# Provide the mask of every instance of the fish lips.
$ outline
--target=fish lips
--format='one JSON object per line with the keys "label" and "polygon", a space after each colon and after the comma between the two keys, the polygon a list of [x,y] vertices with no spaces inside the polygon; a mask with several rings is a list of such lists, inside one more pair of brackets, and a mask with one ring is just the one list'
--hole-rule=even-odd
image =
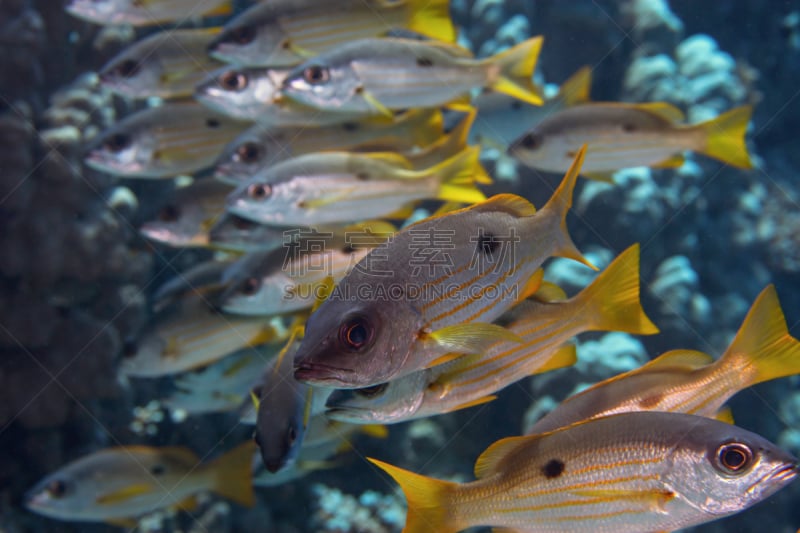
{"label": "fish lips", "polygon": [[349,376],[353,376],[356,373],[350,369],[336,367],[324,364],[307,361],[299,361],[295,360],[295,368],[294,377],[298,381],[312,385],[323,386],[332,386],[338,388],[356,388],[357,386],[350,383]]}

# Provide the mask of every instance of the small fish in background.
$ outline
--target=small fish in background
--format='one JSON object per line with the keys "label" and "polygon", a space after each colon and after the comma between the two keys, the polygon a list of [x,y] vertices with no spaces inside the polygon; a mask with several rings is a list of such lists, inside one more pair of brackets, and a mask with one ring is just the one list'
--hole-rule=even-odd
{"label": "small fish in background", "polygon": [[96,24],[105,25],[121,25],[144,26],[173,22],[180,23],[204,16],[210,17],[230,15],[232,11],[231,0],[75,0],[71,0],[65,9],[69,14]]}
{"label": "small fish in background", "polygon": [[584,152],[582,148],[560,185],[543,209],[538,212],[526,199],[510,194],[497,195],[482,203],[418,222],[397,233],[391,241],[374,249],[337,285],[333,292],[308,319],[305,337],[295,359],[296,378],[311,384],[339,388],[361,388],[381,384],[418,370],[446,362],[459,354],[482,353],[493,341],[522,339],[501,325],[491,323],[528,294],[532,276],[549,256],[556,255],[573,259],[593,267],[579,252],[568,234],[565,219],[572,202],[572,195]]}
{"label": "small fish in background", "polygon": [[534,126],[557,111],[589,101],[592,78],[592,71],[590,67],[582,67],[561,85],[557,94],[550,98],[546,98],[543,104],[539,106],[529,104],[506,94],[485,90],[473,99],[473,105],[477,110],[477,116],[469,134],[470,142],[480,144],[486,148],[494,148],[504,152],[513,140],[517,139]]}
{"label": "small fish in background", "polygon": [[98,73],[102,85],[126,97],[140,99],[156,96],[165,99],[187,97],[193,94],[196,85],[206,78],[208,72],[219,68],[222,63],[209,57],[206,52],[206,48],[211,39],[219,32],[219,28],[167,30],[154,34],[132,44],[108,62]]}
{"label": "small fish in background", "polygon": [[146,109],[130,115],[99,135],[90,145],[85,161],[88,167],[122,177],[149,178],[168,178],[183,174],[190,174],[211,166],[225,147],[247,128],[249,124],[233,120],[195,103],[169,103],[161,106]]}
{"label": "small fish in background", "polygon": [[192,293],[181,300],[178,305],[165,311],[154,319],[153,325],[145,332],[137,342],[128,343],[119,370],[122,376],[152,378],[175,374],[202,367],[215,362],[227,355],[242,348],[280,340],[284,330],[270,319],[245,317],[223,314],[209,306],[210,302],[201,294]]}
{"label": "small fish in background", "polygon": [[216,257],[208,261],[198,263],[179,273],[167,281],[158,286],[151,297],[152,307],[155,312],[161,311],[172,305],[178,305],[181,299],[191,293],[203,295],[212,303],[217,301],[217,297],[229,281],[226,274],[237,258],[231,257]]}
{"label": "small fish in background", "polygon": [[745,143],[745,136],[752,112],[752,106],[743,106],[730,110],[709,121],[691,125],[681,124],[686,119],[679,109],[668,103],[611,103],[597,102],[570,107],[548,117],[512,143],[507,152],[525,165],[544,171],[561,172],[568,167],[578,146],[589,144],[583,173],[610,173],[623,168],[640,166],[661,167],[680,167],[684,161],[682,152],[690,149],[738,168],[749,169],[752,165]]}
{"label": "small fish in background", "polygon": [[445,42],[453,42],[456,36],[449,12],[449,0],[338,0],[334,6],[326,0],[272,0],[256,4],[227,23],[223,32],[209,47],[209,54],[223,61],[244,66],[293,66],[312,56],[325,51],[339,44],[363,37],[376,37],[385,34],[394,28],[406,28]]}
{"label": "small fish in background", "polygon": [[194,92],[195,99],[210,109],[223,113],[233,118],[252,121],[257,119],[259,114],[276,105],[276,101],[280,99],[280,89],[289,69],[273,68],[242,68],[234,69],[229,66],[213,72],[196,85]]}
{"label": "small fish in background", "polygon": [[409,161],[395,153],[377,153],[325,152],[302,155],[274,166],[240,185],[228,198],[228,211],[264,224],[287,225],[345,224],[363,220],[388,217],[416,201],[430,199],[469,203],[485,200],[483,193],[477,188],[476,183],[491,183],[491,179],[479,163],[479,148],[470,148],[432,168],[421,170],[413,170]]}
{"label": "small fish in background", "polygon": [[664,411],[688,413],[711,418],[726,418],[729,414],[723,407],[726,401],[741,390],[765,381],[800,374],[800,341],[790,335],[774,286],[769,285],[758,296],[743,322],[735,338],[717,361],[707,354],[691,350],[674,350],[663,354],[640,368],[612,377],[568,398],[529,429],[528,434],[547,432],[579,421],[630,411]]}
{"label": "small fish in background", "polygon": [[72,462],[46,477],[26,494],[25,507],[38,514],[63,521],[107,522],[120,525],[135,526],[135,518],[165,508],[193,509],[196,505],[195,496],[207,490],[241,505],[252,506],[255,502],[252,486],[251,460],[254,450],[253,442],[246,442],[214,460],[203,464],[192,450],[182,447],[125,446],[100,450]]}
{"label": "small fish in background", "polygon": [[552,292],[553,288],[546,282],[532,298],[514,307],[500,320],[508,323],[507,328],[521,338],[522,342],[500,341],[488,348],[485,353],[463,356],[452,361],[416,372],[383,385],[362,389],[333,391],[326,402],[326,415],[334,419],[354,423],[394,423],[446,413],[485,403],[495,399],[494,393],[525,377],[573,365],[576,359],[575,346],[568,341],[576,335],[588,331],[620,331],[642,335],[658,333],[657,329],[645,314],[639,300],[639,245],[634,245],[619,255],[592,283],[573,298],[548,302],[536,301],[545,291]]}
{"label": "small fish in background", "polygon": [[639,533],[645,531],[672,531],[722,518],[761,502],[796,479],[798,472],[797,459],[758,435],[722,422],[687,414],[655,412],[633,412],[596,419],[540,435],[507,438],[494,443],[478,458],[475,468],[476,481],[462,484],[427,478],[370,458],[399,483],[409,504],[404,533],[452,533],[474,526],[495,526],[518,532],[550,531]]}
{"label": "small fish in background", "polygon": [[287,128],[267,128],[257,125],[248,130],[226,147],[216,164],[214,177],[229,183],[240,183],[260,172],[266,172],[270,166],[300,155],[321,151],[346,150],[405,152],[429,146],[442,138],[443,132],[441,111],[436,110],[413,110],[397,115],[392,121],[384,118],[370,119],[319,126],[312,129],[295,127]]}
{"label": "small fish in background", "polygon": [[543,41],[541,37],[534,37],[494,56],[476,60],[468,50],[450,44],[394,38],[357,40],[332,49],[308,60],[291,71],[283,83],[282,94],[288,99],[332,113],[341,111],[375,115],[391,116],[393,110],[421,107],[435,107],[455,103],[466,106],[472,89],[486,87],[535,105],[540,105],[542,100],[531,80]]}
{"label": "small fish in background", "polygon": [[148,221],[140,227],[140,233],[151,240],[173,247],[208,247],[210,243],[208,232],[225,212],[226,198],[232,190],[232,186],[215,180],[201,179],[193,181],[190,185],[178,188],[169,203],[162,207],[156,220]]}

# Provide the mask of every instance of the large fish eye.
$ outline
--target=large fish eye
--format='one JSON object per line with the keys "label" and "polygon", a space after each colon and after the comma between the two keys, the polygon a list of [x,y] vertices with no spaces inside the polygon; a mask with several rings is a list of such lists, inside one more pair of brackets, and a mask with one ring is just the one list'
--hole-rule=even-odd
{"label": "large fish eye", "polygon": [[542,136],[534,133],[529,133],[523,137],[521,141],[521,145],[525,148],[529,150],[534,150],[539,148],[542,143]]}
{"label": "large fish eye", "polygon": [[248,87],[249,80],[248,76],[240,72],[232,71],[228,71],[219,77],[219,82],[222,87],[223,88],[228,91],[241,91]]}
{"label": "large fish eye", "polygon": [[117,72],[123,77],[128,78],[135,76],[139,72],[140,68],[140,63],[133,59],[129,59],[122,62],[117,68]]}
{"label": "large fish eye", "polygon": [[66,493],[68,489],[67,483],[65,481],[58,479],[52,481],[47,485],[46,490],[49,495],[54,498],[59,498],[63,497]]}
{"label": "large fish eye", "polygon": [[251,296],[257,292],[261,284],[261,280],[257,278],[252,277],[245,280],[241,288],[241,293],[247,296]]}
{"label": "large fish eye", "polygon": [[228,40],[241,45],[245,45],[250,43],[254,40],[256,35],[256,29],[252,26],[243,26],[233,30],[230,34],[230,39]]}
{"label": "large fish eye", "polygon": [[253,163],[257,161],[261,158],[261,147],[257,144],[250,141],[239,146],[236,151],[236,156],[238,160],[244,163]]}
{"label": "large fish eye", "polygon": [[304,69],[303,74],[304,80],[310,84],[317,84],[326,83],[330,78],[329,70],[323,66],[317,65],[313,65]]}
{"label": "large fish eye", "polygon": [[130,145],[131,141],[130,136],[121,133],[117,133],[108,138],[104,144],[104,145],[109,151],[117,153],[125,149]]}
{"label": "large fish eye", "polygon": [[250,198],[257,200],[262,200],[266,199],[270,197],[272,193],[272,189],[271,185],[267,184],[259,183],[255,183],[248,186],[247,193]]}
{"label": "large fish eye", "polygon": [[382,383],[374,386],[356,389],[352,392],[362,397],[369,398],[373,398],[385,392],[388,387],[388,383]]}
{"label": "large fish eye", "polygon": [[721,446],[717,449],[716,456],[716,464],[722,471],[728,474],[739,474],[748,471],[753,462],[753,454],[751,449],[746,445],[739,443],[729,443]]}
{"label": "large fish eye", "polygon": [[354,351],[358,350],[365,346],[372,339],[373,333],[373,328],[370,322],[364,316],[358,316],[349,319],[340,326],[339,333],[339,339],[342,345],[348,349]]}

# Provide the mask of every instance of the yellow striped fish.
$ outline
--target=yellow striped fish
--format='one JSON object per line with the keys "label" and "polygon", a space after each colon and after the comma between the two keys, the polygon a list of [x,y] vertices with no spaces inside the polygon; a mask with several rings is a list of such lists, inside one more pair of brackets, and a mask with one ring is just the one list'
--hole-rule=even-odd
{"label": "yellow striped fish", "polygon": [[752,112],[751,106],[739,107],[722,114],[716,118],[699,124],[683,125],[684,117],[682,111],[667,103],[591,103],[570,107],[548,117],[514,142],[508,152],[527,166],[553,172],[562,172],[569,165],[576,150],[583,144],[589,144],[583,171],[587,173],[606,173],[629,167],[641,166],[662,167],[677,167],[683,164],[683,151],[692,150],[740,168],[752,168],[745,142],[745,135]]}
{"label": "yellow striped fish", "polygon": [[254,120],[263,112],[267,110],[280,99],[279,90],[289,70],[288,68],[235,68],[227,67],[215,71],[195,87],[194,95],[196,100],[208,107],[234,118],[245,120]]}
{"label": "yellow striped fish", "polygon": [[100,70],[99,75],[102,85],[122,95],[132,98],[145,98],[156,96],[166,99],[191,96],[194,92],[195,86],[206,78],[208,73],[219,68],[222,63],[207,56],[206,49],[211,39],[219,32],[219,28],[205,28],[201,29],[189,29],[167,30],[147,37],[129,46],[112,59]]}
{"label": "yellow striped fish", "polygon": [[305,337],[295,359],[297,379],[337,388],[359,388],[379,384],[444,361],[439,358],[453,352],[479,353],[496,340],[522,339],[506,329],[491,323],[525,295],[530,278],[548,256],[557,255],[588,263],[573,244],[566,229],[565,218],[572,202],[572,194],[583,154],[581,149],[572,167],[548,203],[538,212],[524,198],[507,194],[495,196],[480,204],[423,220],[397,233],[391,241],[372,250],[336,287],[330,296],[309,318]]}
{"label": "yellow striped fish", "polygon": [[449,0],[339,0],[334,4],[324,0],[269,0],[255,5],[229,22],[222,33],[209,48],[211,55],[227,62],[247,66],[280,66],[295,65],[310,57],[344,42],[365,37],[376,37],[398,28],[407,28],[441,41],[452,42],[455,38],[455,30],[449,16]]}
{"label": "yellow striped fish", "polygon": [[120,367],[121,374],[131,377],[157,377],[178,373],[208,365],[241,348],[279,340],[284,331],[268,319],[224,315],[210,308],[202,296],[193,294],[181,300],[179,309],[160,320],[135,343],[128,347]]}
{"label": "yellow striped fish", "polygon": [[129,116],[104,132],[93,142],[84,162],[93,169],[124,177],[155,178],[171,177],[182,174],[190,174],[212,165],[224,148],[249,126],[247,123],[235,121],[195,103],[173,103],[147,109]]}
{"label": "yellow striped fish", "polygon": [[493,444],[478,458],[475,468],[476,481],[462,484],[427,478],[370,458],[397,481],[405,493],[409,508],[404,533],[452,533],[474,526],[493,526],[514,533],[597,532],[631,533],[671,531],[715,520],[740,511],[762,501],[794,480],[798,472],[797,459],[758,435],[722,422],[686,414],[658,412],[633,412],[596,419],[542,435],[506,438]]}
{"label": "yellow striped fish", "polygon": [[571,365],[575,362],[575,346],[567,343],[573,336],[586,331],[624,331],[635,334],[653,334],[659,332],[645,314],[639,302],[639,245],[634,245],[621,254],[591,285],[569,300],[547,303],[528,301],[521,303],[509,313],[516,318],[506,327],[521,338],[523,342],[503,341],[494,344],[483,354],[470,355],[391,381],[385,385],[362,390],[335,390],[328,399],[326,414],[332,418],[348,422],[366,422],[393,423],[445,413],[484,403],[494,399],[493,393],[527,376]]}
{"label": "yellow striped fish", "polygon": [[241,182],[272,165],[299,155],[322,151],[358,149],[404,152],[419,147],[428,146],[443,137],[442,113],[437,110],[411,110],[390,120],[382,118],[353,121],[316,127],[312,129],[295,127],[289,128],[267,128],[257,125],[245,132],[226,148],[217,162],[214,176],[228,182]]}
{"label": "yellow striped fish", "polygon": [[468,50],[449,44],[396,38],[366,39],[351,42],[309,59],[291,71],[284,81],[282,92],[284,96],[297,102],[329,112],[357,112],[367,115],[392,115],[391,111],[419,107],[434,107],[468,99],[471,89],[486,87],[538,106],[543,102],[531,80],[542,44],[542,37],[534,37],[494,56],[483,59],[475,59]]}
{"label": "yellow striped fish", "polygon": [[184,22],[202,16],[218,16],[229,15],[232,11],[231,0],[71,0],[65,11],[77,17],[100,25],[122,25],[147,26],[167,22]]}
{"label": "yellow striped fish", "polygon": [[230,185],[215,180],[201,179],[177,190],[170,202],[160,209],[157,219],[146,223],[140,228],[140,232],[149,239],[174,247],[209,246],[208,232],[225,211],[226,196],[233,190]]}
{"label": "yellow striped fish", "polygon": [[546,432],[580,421],[617,413],[643,410],[679,412],[708,417],[716,417],[727,400],[741,390],[762,382],[800,373],[800,342],[789,334],[774,286],[770,285],[763,290],[754,303],[731,344],[717,361],[705,353],[689,350],[676,350],[665,353],[642,367],[599,383],[566,400],[531,428],[528,433]]}

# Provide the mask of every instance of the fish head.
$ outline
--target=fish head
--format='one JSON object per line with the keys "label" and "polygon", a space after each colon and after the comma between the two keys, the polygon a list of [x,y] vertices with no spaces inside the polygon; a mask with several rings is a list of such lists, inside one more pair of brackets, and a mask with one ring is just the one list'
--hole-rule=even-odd
{"label": "fish head", "polygon": [[798,475],[798,459],[758,435],[735,426],[703,418],[677,446],[671,457],[672,466],[665,477],[665,482],[696,508],[709,515],[722,516],[740,511],[761,501],[791,482]]}
{"label": "fish head", "polygon": [[267,251],[280,247],[283,242],[283,233],[278,229],[268,226],[261,225],[248,219],[226,212],[214,225],[208,232],[209,242],[222,248],[243,251]]}
{"label": "fish head", "polygon": [[[263,170],[278,158],[281,153],[288,149],[277,140],[272,138],[267,130],[261,135],[252,131],[247,131],[227,146],[218,159],[214,171],[215,178],[230,183],[241,183]],[[288,153],[285,157],[289,157]]]}
{"label": "fish head", "polygon": [[114,126],[100,135],[98,139],[91,144],[84,160],[89,167],[102,172],[117,173],[124,174],[143,171],[149,167],[156,153],[157,148],[155,139],[146,135],[139,135],[136,131]]}
{"label": "fish head", "polygon": [[148,63],[148,58],[138,56],[142,53],[138,50],[130,50],[115,57],[99,71],[99,79],[104,86],[116,92],[132,98],[141,98],[151,96],[154,87],[158,87],[160,83],[159,71]]}
{"label": "fish head", "polygon": [[285,183],[272,183],[268,180],[257,176],[237,187],[227,198],[227,210],[231,213],[263,223],[269,223],[280,224],[282,220],[282,215],[287,208],[288,204],[293,203],[291,187],[287,187]]}
{"label": "fish head", "polygon": [[271,69],[243,68],[224,68],[213,73],[195,88],[195,97],[202,103],[216,110],[241,119],[252,119],[254,113],[258,113],[271,105],[277,96],[282,82],[282,77],[272,73]]}
{"label": "fish head", "polygon": [[375,291],[375,285],[348,282],[346,277],[309,318],[306,327],[305,336],[295,357],[295,377],[300,381],[333,388],[351,388],[368,387],[386,382],[401,373],[418,339],[418,333],[423,329],[424,321],[420,312],[409,303],[399,298],[379,298],[376,291],[374,299],[357,298],[360,291]]}
{"label": "fish head", "polygon": [[95,497],[86,485],[79,483],[72,474],[64,469],[60,470],[46,477],[26,493],[24,497],[24,504],[26,508],[35,513],[53,518],[74,520],[80,518],[86,510],[87,504],[94,501]]}
{"label": "fish head", "polygon": [[357,424],[374,423],[384,424],[406,420],[416,412],[423,401],[425,388],[424,377],[427,371],[419,371],[386,383],[358,389],[338,389],[333,391],[327,399],[325,413],[327,417],[338,421]]}
{"label": "fish head", "polygon": [[[270,24],[257,9],[252,9],[229,22],[218,36],[209,44],[208,51],[211,56],[224,62],[246,66],[254,66],[267,65],[278,66],[292,63],[287,63],[288,39],[277,24]],[[297,58],[293,53],[288,55],[296,64]]]}
{"label": "fish head", "polygon": [[[287,289],[293,285],[290,278],[282,272],[274,272],[264,276],[252,275],[244,278],[228,288],[223,296],[222,309],[226,312],[247,315],[257,315],[276,314],[292,310],[285,305],[290,303]],[[301,306],[306,307],[311,304]]]}
{"label": "fish head", "polygon": [[[292,463],[296,459],[301,447],[305,431],[303,401],[302,392],[300,387],[277,401],[261,401],[256,420],[256,427],[254,439],[259,447],[263,462],[268,471],[275,473]],[[294,396],[300,394],[300,399]]]}
{"label": "fish head", "polygon": [[162,207],[155,220],[147,221],[140,229],[140,233],[152,240],[174,246],[181,246],[204,245],[208,240],[203,228],[211,223],[207,220],[207,214],[200,206],[188,203],[171,202]]}
{"label": "fish head", "polygon": [[357,72],[349,62],[340,62],[335,64],[318,57],[310,59],[289,72],[283,82],[281,93],[288,98],[300,104],[320,109],[344,110],[373,112],[372,107],[365,99],[363,93],[363,86]]}
{"label": "fish head", "polygon": [[549,137],[535,128],[526,132],[510,144],[507,151],[508,154],[528,166],[535,166],[537,162],[541,161],[548,157],[549,147]]}

